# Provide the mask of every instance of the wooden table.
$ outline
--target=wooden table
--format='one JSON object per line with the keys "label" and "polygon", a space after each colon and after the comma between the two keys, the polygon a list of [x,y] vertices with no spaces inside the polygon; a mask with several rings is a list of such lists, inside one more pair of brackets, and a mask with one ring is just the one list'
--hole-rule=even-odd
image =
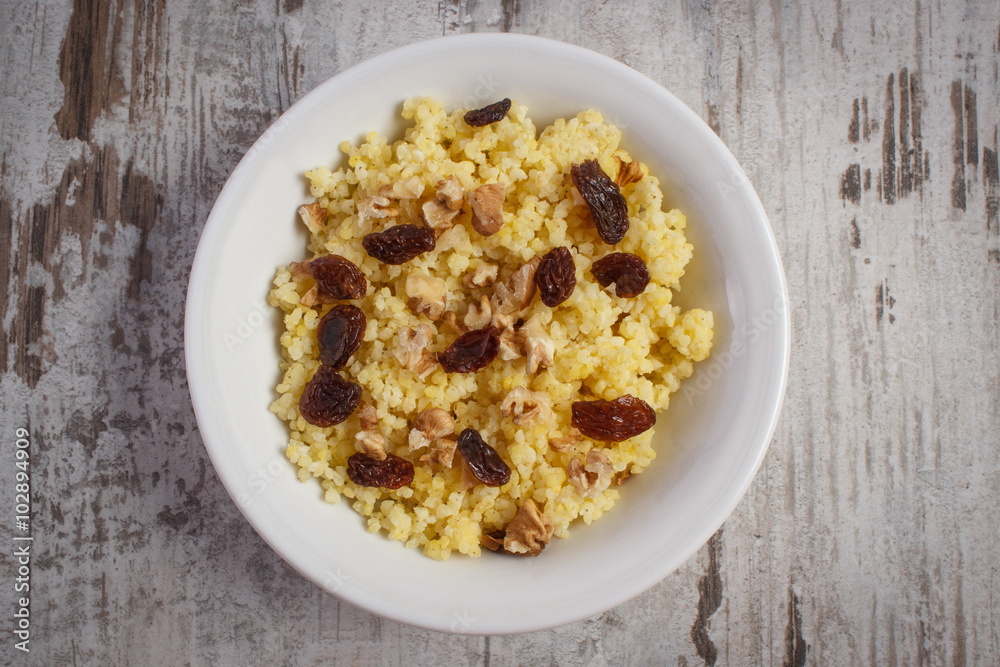
{"label": "wooden table", "polygon": [[[42,664],[387,664],[996,664],[1000,659],[997,519],[1000,502],[1000,244],[998,156],[1000,113],[1000,4],[990,0],[967,3],[758,3],[656,3],[501,1],[384,2],[289,0],[4,1],[0,9],[0,306],[7,344],[0,347],[2,543],[3,662]],[[207,214],[229,171],[280,112],[324,79],[373,55],[416,40],[475,30],[528,32],[579,44],[619,59],[663,84],[704,117],[736,154],[763,200],[783,255],[791,294],[794,347],[784,415],[764,465],[736,512],[696,557],[647,593],[598,617],[551,631],[512,637],[449,637],[388,622],[340,602],[299,576],[256,535],[223,489],[203,449],[187,393],[182,348],[183,307],[189,267]],[[15,650],[17,537],[27,535],[14,524],[17,429],[25,429],[31,474],[30,654]]]}

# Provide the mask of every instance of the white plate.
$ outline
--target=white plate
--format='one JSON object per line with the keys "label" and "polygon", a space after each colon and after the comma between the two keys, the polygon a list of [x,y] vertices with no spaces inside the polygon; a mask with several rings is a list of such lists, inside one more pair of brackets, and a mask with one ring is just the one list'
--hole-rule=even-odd
{"label": "white plate", "polygon": [[[717,530],[744,494],[765,453],[777,421],[788,366],[789,332],[786,289],[777,249],[763,208],[735,159],[718,138],[692,111],[655,83],[626,66],[589,50],[539,38],[501,34],[472,34],[414,44],[371,59],[330,79],[295,104],[256,142],[226,183],[206,224],[193,265],[186,308],[185,341],[189,385],[202,437],[219,475],[249,521],[276,552],[312,581],[348,602],[388,618],[431,629],[472,634],[515,633],[553,627],[597,614],[640,594],[683,563]],[[346,504],[324,503],[318,482],[300,484],[283,454],[287,427],[268,411],[278,377],[280,317],[264,303],[276,266],[303,258],[306,238],[294,210],[308,199],[302,172],[340,160],[337,145],[374,129],[398,138],[405,124],[397,117],[403,98],[430,95],[442,100],[447,108],[482,105],[507,96],[525,104],[538,129],[554,119],[594,107],[624,130],[623,146],[662,179],[670,204],[685,210],[695,254],[677,301],[713,308],[717,330],[713,354],[673,398],[671,409],[660,416],[654,442],[659,454],[652,467],[626,484],[616,508],[591,526],[575,525],[568,539],[555,539],[540,558],[458,557],[439,563],[365,528],[365,521]]]}

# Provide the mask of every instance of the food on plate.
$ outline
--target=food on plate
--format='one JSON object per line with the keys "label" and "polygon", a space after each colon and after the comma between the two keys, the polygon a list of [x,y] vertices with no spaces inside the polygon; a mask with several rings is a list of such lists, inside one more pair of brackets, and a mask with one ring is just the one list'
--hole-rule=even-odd
{"label": "food on plate", "polygon": [[297,211],[310,236],[307,259],[278,268],[269,300],[284,313],[282,377],[271,409],[290,426],[286,455],[304,482],[316,478],[329,502],[349,501],[369,527],[439,560],[457,552],[478,557],[483,549],[523,556],[537,556],[554,537],[566,537],[575,519],[589,523],[605,514],[624,491],[620,484],[649,466],[656,455],[651,443],[657,413],[712,348],[712,313],[671,304],[693,249],[684,236],[686,221],[680,210],[665,210],[659,181],[620,147],[621,132],[592,110],[536,130],[523,105],[508,100],[448,113],[438,101],[425,98],[405,101],[401,116],[411,124],[398,142],[371,131],[359,145],[341,144],[347,164],[337,169],[318,167],[305,174],[314,200]]}

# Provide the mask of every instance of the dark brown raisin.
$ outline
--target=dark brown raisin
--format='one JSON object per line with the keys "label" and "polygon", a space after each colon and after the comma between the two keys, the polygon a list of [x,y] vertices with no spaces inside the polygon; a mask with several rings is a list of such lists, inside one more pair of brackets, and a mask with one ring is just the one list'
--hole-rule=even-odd
{"label": "dark brown raisin", "polygon": [[402,224],[391,227],[383,232],[369,234],[363,237],[362,246],[370,256],[386,264],[397,265],[402,264],[411,260],[423,253],[434,249],[436,241],[433,229],[409,224]]}
{"label": "dark brown raisin", "polygon": [[378,487],[390,489],[398,489],[412,483],[414,476],[414,467],[412,463],[394,454],[387,454],[386,460],[380,461],[358,451],[348,458],[347,472],[349,477],[355,484],[368,487]]}
{"label": "dark brown raisin", "polygon": [[309,264],[309,268],[317,284],[318,289],[321,293],[334,299],[360,299],[365,296],[367,289],[367,282],[363,274],[357,266],[342,256],[331,254],[314,259]]}
{"label": "dark brown raisin", "polygon": [[617,297],[632,298],[643,292],[649,283],[650,279],[649,273],[643,259],[631,253],[612,253],[598,260],[592,265],[591,272],[600,284],[604,287],[614,283]]}
{"label": "dark brown raisin", "polygon": [[600,400],[573,402],[572,407],[572,416],[571,423],[584,435],[595,440],[607,442],[619,442],[640,434],[654,426],[656,418],[655,413],[648,403],[629,394],[611,401]]}
{"label": "dark brown raisin", "polygon": [[318,369],[304,389],[299,405],[302,416],[311,424],[321,427],[329,427],[345,421],[355,410],[360,400],[362,391],[360,385],[343,379],[335,369],[324,365]]}
{"label": "dark brown raisin", "polygon": [[347,362],[349,358],[360,346],[366,326],[366,318],[362,310],[354,305],[345,304],[334,307],[323,317],[318,326],[317,333],[320,360],[323,364],[336,369],[342,368]]}
{"label": "dark brown raisin", "polygon": [[457,447],[473,475],[481,482],[489,486],[497,487],[501,486],[509,481],[511,473],[509,466],[504,462],[494,448],[487,444],[478,431],[467,427],[459,436]]}
{"label": "dark brown raisin", "polygon": [[575,186],[585,201],[602,240],[609,244],[615,244],[622,240],[629,227],[629,223],[627,203],[617,184],[609,178],[596,160],[588,160],[580,164],[571,166],[571,176]]}
{"label": "dark brown raisin", "polygon": [[489,364],[497,356],[499,349],[499,333],[496,328],[489,326],[482,329],[474,330],[461,335],[443,352],[438,355],[438,361],[446,372],[458,372],[465,373],[477,371]]}
{"label": "dark brown raisin", "polygon": [[511,106],[511,101],[508,97],[502,100],[494,103],[480,109],[472,110],[468,112],[464,115],[464,119],[467,124],[474,127],[482,127],[499,121],[505,118]]}
{"label": "dark brown raisin", "polygon": [[574,260],[569,249],[565,247],[556,247],[544,255],[535,274],[535,280],[542,302],[549,307],[554,307],[564,302],[572,293],[576,285]]}

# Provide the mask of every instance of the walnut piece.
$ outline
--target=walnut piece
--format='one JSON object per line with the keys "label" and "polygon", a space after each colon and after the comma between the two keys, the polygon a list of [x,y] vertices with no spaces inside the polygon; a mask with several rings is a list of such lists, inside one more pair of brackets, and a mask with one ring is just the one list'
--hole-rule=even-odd
{"label": "walnut piece", "polygon": [[328,215],[328,211],[317,202],[311,204],[300,206],[297,212],[303,222],[312,234],[316,234],[324,229]]}
{"label": "walnut piece", "polygon": [[492,312],[489,297],[482,295],[479,304],[470,303],[463,321],[465,326],[470,330],[485,328],[492,322]]}
{"label": "walnut piece", "polygon": [[582,441],[582,435],[575,427],[571,427],[567,435],[549,438],[548,443],[551,449],[558,452],[568,452],[573,450],[575,446]]}
{"label": "walnut piece", "polygon": [[386,459],[387,455],[384,448],[384,437],[378,432],[377,417],[377,412],[374,406],[366,405],[357,412],[361,422],[361,430],[355,436],[356,440],[366,455],[377,460],[382,461]]}
{"label": "walnut piece", "polygon": [[405,290],[408,297],[408,307],[416,314],[424,313],[429,319],[436,321],[442,317],[447,305],[447,288],[444,279],[429,276],[421,272],[415,272],[408,275],[405,282]]}
{"label": "walnut piece", "polygon": [[376,219],[397,217],[399,213],[398,209],[391,206],[391,202],[387,197],[376,195],[358,201],[357,206],[358,221],[359,225],[362,229],[366,229],[370,226],[370,222]]}
{"label": "walnut piece", "polygon": [[[311,307],[318,305],[326,305],[335,303],[338,301],[330,296],[320,292],[318,285],[314,285],[300,297],[299,302],[302,306]],[[294,262],[289,265],[289,269],[292,279],[299,280],[305,277],[313,278],[313,270],[312,265],[319,257],[300,262]]]}
{"label": "walnut piece", "polygon": [[458,319],[457,314],[453,311],[445,311],[442,318],[445,323],[447,324],[459,335],[465,334],[468,330]]}
{"label": "walnut piece", "polygon": [[453,227],[460,210],[455,210],[451,209],[445,204],[440,201],[435,199],[426,201],[422,206],[423,215],[428,226],[435,230],[436,233],[441,233]]}
{"label": "walnut piece", "polygon": [[408,199],[417,198],[421,196],[424,190],[424,183],[418,176],[411,176],[409,178],[387,185],[381,187],[378,194],[383,197],[397,199]]}
{"label": "walnut piece", "polygon": [[320,293],[318,286],[315,285],[303,294],[299,301],[300,304],[307,307],[312,307],[319,304],[324,304],[333,303],[333,300]]}
{"label": "walnut piece", "polygon": [[408,449],[412,452],[426,447],[442,436],[453,433],[455,426],[454,420],[446,410],[439,408],[430,408],[420,413],[414,418],[408,438]]}
{"label": "walnut piece", "polygon": [[467,463],[466,464],[462,458],[461,469],[461,477],[459,486],[460,490],[468,490],[475,487],[481,483],[475,476],[470,469]]}
{"label": "walnut piece", "polygon": [[482,534],[480,538],[481,546],[491,551],[498,552],[502,552],[503,550],[504,531],[495,531],[488,534]]}
{"label": "walnut piece", "polygon": [[614,476],[614,481],[615,485],[620,486],[631,477],[632,473],[632,468],[630,464],[622,471]]}
{"label": "walnut piece", "polygon": [[516,386],[508,393],[501,403],[501,410],[504,417],[509,418],[517,425],[530,427],[543,423],[553,421],[554,417],[551,404],[551,399],[545,392],[534,392],[523,386]]}
{"label": "walnut piece", "polygon": [[502,226],[504,222],[503,215],[503,205],[505,197],[505,189],[502,183],[493,183],[480,186],[472,192],[472,225],[482,236],[490,236],[496,233]]}
{"label": "walnut piece", "polygon": [[534,278],[541,260],[536,256],[508,277],[506,281],[497,283],[491,302],[495,319],[499,315],[512,315],[522,310],[529,305],[536,291],[536,286]]}
{"label": "walnut piece", "polygon": [[465,200],[465,191],[460,181],[457,176],[452,175],[446,179],[437,182],[436,199],[453,211],[461,209]]}
{"label": "walnut piece", "polygon": [[624,187],[630,184],[640,182],[643,177],[639,161],[624,162],[619,156],[614,156],[618,167],[618,172],[615,178],[615,183],[620,187]]}
{"label": "walnut piece", "polygon": [[610,485],[615,471],[609,457],[602,450],[592,449],[587,454],[585,463],[579,458],[572,459],[567,467],[567,474],[568,480],[580,494],[588,498],[593,498],[607,489]]}
{"label": "walnut piece", "polygon": [[377,412],[373,405],[365,405],[357,411],[360,421],[362,430],[369,431],[373,431],[377,429]]}
{"label": "walnut piece", "polygon": [[552,538],[553,532],[553,522],[539,510],[533,499],[527,498],[518,510],[514,518],[506,528],[503,544],[504,552],[530,557],[539,555]]}
{"label": "walnut piece", "polygon": [[521,336],[516,332],[514,325],[514,319],[509,315],[499,314],[494,316],[493,325],[500,330],[500,345],[498,355],[502,360],[508,361],[516,359],[523,356]]}
{"label": "walnut piece", "polygon": [[527,372],[534,375],[540,368],[552,367],[554,360],[555,342],[547,333],[541,323],[538,314],[531,316],[517,332],[521,342],[522,352],[527,358]]}
{"label": "walnut piece", "polygon": [[435,447],[425,454],[420,457],[420,461],[446,468],[451,468],[453,464],[455,452],[457,447],[458,437],[453,434],[442,436],[437,439]]}
{"label": "walnut piece", "polygon": [[406,328],[399,333],[394,354],[403,367],[414,372],[422,379],[436,366],[436,356],[428,351],[428,347],[433,338],[434,328],[427,324],[421,324],[415,329]]}
{"label": "walnut piece", "polygon": [[427,201],[422,205],[422,211],[427,224],[439,234],[443,233],[454,226],[457,217],[461,212],[465,196],[465,191],[456,175],[438,182],[435,198]]}
{"label": "walnut piece", "polygon": [[471,289],[477,287],[487,287],[491,286],[495,283],[498,276],[499,266],[486,262],[482,262],[477,265],[475,269],[465,274],[462,279],[462,283],[466,288]]}

